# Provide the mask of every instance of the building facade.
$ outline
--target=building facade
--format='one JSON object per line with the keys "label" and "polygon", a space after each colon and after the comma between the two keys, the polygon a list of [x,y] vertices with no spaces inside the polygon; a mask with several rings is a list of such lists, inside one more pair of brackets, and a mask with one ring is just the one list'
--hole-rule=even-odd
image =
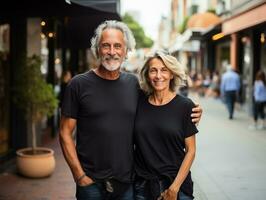
{"label": "building facade", "polygon": [[[67,1],[63,0],[58,1],[48,0],[32,1],[20,1],[15,4],[11,1],[8,1],[0,7],[0,105],[0,171],[3,162],[13,158],[17,149],[28,146],[30,143],[31,137],[29,133],[30,128],[23,112],[13,103],[13,89],[16,80],[20,75],[16,72],[23,68],[23,63],[27,57],[37,53],[43,60],[41,69],[46,80],[54,86],[58,83],[57,71],[69,69],[73,74],[79,73],[88,69],[88,57],[87,53],[90,46],[90,39],[94,34],[95,28],[102,22],[108,19],[121,20],[120,15],[120,1],[92,1],[71,0]],[[44,126],[50,128],[47,137],[55,136],[56,132],[56,125],[55,118],[51,118]],[[39,135],[38,144],[42,144],[47,132],[41,131],[44,133]],[[41,123],[39,129],[43,128]]]}

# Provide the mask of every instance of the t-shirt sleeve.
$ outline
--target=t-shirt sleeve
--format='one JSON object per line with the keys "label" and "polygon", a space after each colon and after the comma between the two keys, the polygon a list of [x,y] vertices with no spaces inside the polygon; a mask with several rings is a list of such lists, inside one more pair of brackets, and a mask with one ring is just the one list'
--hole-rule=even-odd
{"label": "t-shirt sleeve", "polygon": [[186,111],[184,115],[184,137],[186,138],[191,136],[197,133],[198,133],[198,129],[197,129],[195,124],[192,121],[191,115],[192,113],[192,108],[196,106],[195,105],[189,98],[187,103],[186,101]]}
{"label": "t-shirt sleeve", "polygon": [[67,117],[68,117],[72,118],[77,119],[79,103],[78,98],[77,91],[75,86],[76,86],[75,82],[73,82],[71,81],[67,86],[65,90],[65,94],[64,95],[62,107],[61,114]]}

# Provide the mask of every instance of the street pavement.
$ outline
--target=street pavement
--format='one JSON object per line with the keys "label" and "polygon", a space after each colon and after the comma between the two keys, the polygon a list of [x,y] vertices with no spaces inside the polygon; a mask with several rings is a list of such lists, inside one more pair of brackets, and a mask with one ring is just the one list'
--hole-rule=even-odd
{"label": "street pavement", "polygon": [[242,109],[238,106],[235,113],[235,119],[229,121],[227,112],[224,105],[218,100],[210,98],[208,99],[191,96],[191,98],[200,103],[204,110],[203,116],[199,126],[199,132],[197,136],[197,155],[192,170],[192,176],[195,182],[195,199],[202,200],[266,200],[266,195],[266,130],[249,130],[248,127],[252,122],[252,118]]}
{"label": "street pavement", "polygon": [[[198,127],[199,131],[197,135],[197,154],[192,169],[192,177],[194,181],[195,195],[195,200],[266,200],[266,130],[249,130],[248,127],[252,120],[241,108],[236,109],[235,119],[229,120],[224,106],[221,101],[210,98],[200,98],[193,94],[191,98],[200,103],[204,110],[202,119]],[[50,177],[42,179],[30,179],[19,176],[16,172],[14,162],[11,162],[5,171],[0,174],[0,200],[74,200],[75,186],[71,174],[63,157],[59,145],[57,137],[47,145],[55,150],[56,166],[54,174]]]}
{"label": "street pavement", "polygon": [[48,147],[52,148],[55,152],[56,167],[54,173],[50,177],[39,179],[31,179],[23,177],[17,174],[14,161],[10,162],[8,169],[0,175],[0,200],[74,200],[75,190],[75,184],[72,178],[71,173],[63,157],[60,147],[59,142],[57,137],[52,141],[48,142]]}

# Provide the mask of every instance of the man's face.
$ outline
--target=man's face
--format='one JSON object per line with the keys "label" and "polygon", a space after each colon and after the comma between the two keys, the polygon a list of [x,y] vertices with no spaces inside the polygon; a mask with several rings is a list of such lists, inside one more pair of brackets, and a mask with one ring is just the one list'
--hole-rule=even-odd
{"label": "man's face", "polygon": [[99,57],[102,65],[109,71],[114,71],[118,69],[121,65],[125,58],[126,54],[126,48],[123,34],[120,30],[109,28],[111,29],[106,29],[102,32],[102,36],[100,40],[98,52],[99,52]]}

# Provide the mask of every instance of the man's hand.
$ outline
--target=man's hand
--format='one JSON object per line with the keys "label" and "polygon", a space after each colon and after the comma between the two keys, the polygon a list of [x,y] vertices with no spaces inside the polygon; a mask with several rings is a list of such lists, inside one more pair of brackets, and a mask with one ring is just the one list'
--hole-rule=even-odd
{"label": "man's hand", "polygon": [[93,184],[94,182],[90,177],[86,176],[83,176],[85,177],[81,179],[76,183],[80,186],[87,186]]}
{"label": "man's hand", "polygon": [[192,121],[192,122],[196,124],[197,126],[201,118],[203,110],[202,109],[199,104],[196,103],[194,108],[192,110],[192,115],[191,113]]}

